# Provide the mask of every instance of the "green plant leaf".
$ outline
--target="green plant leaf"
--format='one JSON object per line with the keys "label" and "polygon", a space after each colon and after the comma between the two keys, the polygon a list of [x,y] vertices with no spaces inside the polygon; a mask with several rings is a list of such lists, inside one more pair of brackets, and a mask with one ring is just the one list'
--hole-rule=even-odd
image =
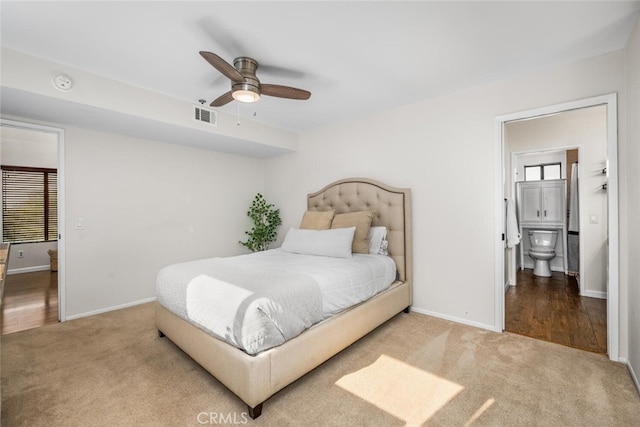
{"label": "green plant leaf", "polygon": [[273,204],[269,204],[260,193],[257,193],[248,210],[247,215],[253,222],[253,226],[250,231],[244,231],[248,238],[246,242],[239,242],[253,252],[267,250],[272,242],[276,240],[277,236],[277,229],[281,224],[280,211]]}

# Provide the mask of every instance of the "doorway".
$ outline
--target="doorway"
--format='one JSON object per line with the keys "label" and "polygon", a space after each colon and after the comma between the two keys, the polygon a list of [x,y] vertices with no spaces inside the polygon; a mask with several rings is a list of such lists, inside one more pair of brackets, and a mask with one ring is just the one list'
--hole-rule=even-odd
{"label": "doorway", "polygon": [[[601,106],[606,117],[605,137],[606,141],[604,160],[600,172],[590,167],[582,173],[586,176],[595,176],[597,171],[606,189],[603,194],[606,200],[603,214],[594,213],[589,209],[586,220],[593,219],[597,222],[602,221],[605,229],[605,242],[600,249],[603,255],[602,267],[604,278],[600,287],[580,284],[581,293],[597,297],[606,297],[607,353],[612,360],[618,359],[618,247],[618,234],[617,211],[618,207],[617,186],[617,126],[616,95],[612,94],[543,108],[516,113],[496,118],[496,156],[502,166],[496,175],[496,184],[501,214],[496,219],[499,230],[503,230],[505,221],[504,199],[510,196],[508,185],[513,182],[508,143],[505,133],[505,128],[510,122],[536,119],[587,108]],[[505,288],[514,280],[515,272],[511,259],[515,256],[504,249],[505,245],[501,237],[496,242],[496,323],[503,331],[505,326]],[[597,275],[593,273],[593,262],[581,262],[579,277],[581,281]],[[580,246],[584,247],[585,236],[580,235]],[[604,189],[585,188],[585,191],[601,191]],[[581,142],[577,141],[574,146],[579,147]]]}
{"label": "doorway", "polygon": [[[65,321],[65,259],[64,228],[64,130],[47,126],[7,119],[0,119],[0,130],[2,134],[1,145],[5,156],[0,163],[21,163],[28,168],[46,171],[53,169],[57,173],[56,185],[50,191],[55,191],[57,203],[49,208],[58,212],[50,212],[50,221],[55,221],[57,228],[57,239],[49,224],[47,241],[40,243],[14,243],[11,248],[8,269],[9,276],[8,282],[20,283],[30,277],[38,277],[27,285],[21,284],[20,287],[28,293],[33,291],[34,286],[42,289],[44,299],[43,316],[61,321]],[[32,312],[35,305],[42,305],[40,301],[36,304],[32,301],[23,310],[12,303],[12,316],[20,315],[21,312]],[[52,311],[52,298],[55,298],[55,305]],[[45,280],[41,277],[44,273],[47,276]],[[55,275],[55,282],[50,282]],[[11,166],[22,166],[15,164]]]}

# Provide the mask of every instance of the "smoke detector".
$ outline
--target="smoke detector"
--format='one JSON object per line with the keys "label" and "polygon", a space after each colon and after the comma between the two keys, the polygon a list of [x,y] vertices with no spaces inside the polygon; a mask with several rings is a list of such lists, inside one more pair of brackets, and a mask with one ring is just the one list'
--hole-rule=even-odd
{"label": "smoke detector", "polygon": [[59,74],[52,77],[52,83],[55,88],[62,91],[70,91],[73,87],[73,80],[68,76],[63,74]]}

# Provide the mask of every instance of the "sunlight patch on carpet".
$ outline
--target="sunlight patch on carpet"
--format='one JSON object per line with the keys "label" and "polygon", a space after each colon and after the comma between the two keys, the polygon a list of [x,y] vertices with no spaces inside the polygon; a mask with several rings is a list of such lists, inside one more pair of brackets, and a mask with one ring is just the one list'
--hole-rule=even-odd
{"label": "sunlight patch on carpet", "polygon": [[465,424],[465,427],[471,426],[494,402],[495,404],[495,400],[494,398],[490,398],[475,412]]}
{"label": "sunlight patch on carpet", "polygon": [[344,376],[337,381],[336,385],[383,410],[397,418],[405,421],[407,426],[420,426],[465,388],[460,385],[386,355],[382,355],[372,364],[360,370]]}

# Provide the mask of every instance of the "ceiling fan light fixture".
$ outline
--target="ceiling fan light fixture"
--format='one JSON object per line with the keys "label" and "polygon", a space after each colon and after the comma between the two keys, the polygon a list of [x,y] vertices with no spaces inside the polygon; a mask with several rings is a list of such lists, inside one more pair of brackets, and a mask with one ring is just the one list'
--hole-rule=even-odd
{"label": "ceiling fan light fixture", "polygon": [[260,98],[260,83],[255,76],[245,73],[243,76],[245,80],[241,82],[236,82],[232,83],[232,98],[240,102],[247,103],[253,103],[257,102]]}
{"label": "ceiling fan light fixture", "polygon": [[245,103],[253,103],[257,102],[260,98],[260,94],[256,91],[249,89],[242,89],[238,90],[234,90],[232,94],[233,98],[237,101]]}

